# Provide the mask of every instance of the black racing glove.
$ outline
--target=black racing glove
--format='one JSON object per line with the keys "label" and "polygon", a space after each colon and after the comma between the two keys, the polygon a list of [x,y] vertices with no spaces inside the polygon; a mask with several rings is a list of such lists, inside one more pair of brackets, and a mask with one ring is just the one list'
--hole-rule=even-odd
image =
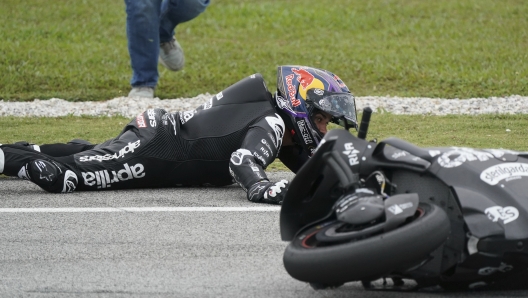
{"label": "black racing glove", "polygon": [[288,188],[289,184],[288,180],[281,180],[281,181],[274,183],[267,181],[261,181],[254,184],[248,189],[247,196],[248,200],[254,202],[258,202],[272,204],[282,204]]}

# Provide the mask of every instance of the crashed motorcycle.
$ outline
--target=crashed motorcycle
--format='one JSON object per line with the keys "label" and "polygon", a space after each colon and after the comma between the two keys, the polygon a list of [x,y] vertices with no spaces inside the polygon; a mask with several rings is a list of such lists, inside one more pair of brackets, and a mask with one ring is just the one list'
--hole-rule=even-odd
{"label": "crashed motorcycle", "polygon": [[308,283],[317,289],[339,286],[347,282],[360,281],[368,289],[375,288],[376,280],[388,280],[392,288],[401,289],[411,280],[412,289],[439,286],[449,290],[501,287],[525,289],[528,273],[528,153],[501,149],[477,149],[461,147],[422,148],[400,139],[392,137],[378,142],[365,140],[372,110],[365,108],[357,136],[344,129],[335,129],[328,132],[312,157],[300,170],[292,181],[283,203],[280,214],[280,228],[282,240],[290,242],[283,255],[284,268],[294,278]]}

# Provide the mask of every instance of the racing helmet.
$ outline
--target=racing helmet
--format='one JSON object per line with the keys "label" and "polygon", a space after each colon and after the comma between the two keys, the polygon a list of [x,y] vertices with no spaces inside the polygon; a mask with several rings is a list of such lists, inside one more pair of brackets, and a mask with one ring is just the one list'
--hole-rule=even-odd
{"label": "racing helmet", "polygon": [[317,127],[313,121],[313,115],[319,111],[324,111],[332,116],[331,121],[347,129],[353,127],[357,129],[357,121],[355,99],[343,81],[336,75],[326,70],[306,66],[287,65],[278,67],[277,80],[277,91],[275,97],[277,111],[283,119],[288,130],[292,132],[294,140],[306,150],[309,156],[313,155],[316,148],[324,135]]}

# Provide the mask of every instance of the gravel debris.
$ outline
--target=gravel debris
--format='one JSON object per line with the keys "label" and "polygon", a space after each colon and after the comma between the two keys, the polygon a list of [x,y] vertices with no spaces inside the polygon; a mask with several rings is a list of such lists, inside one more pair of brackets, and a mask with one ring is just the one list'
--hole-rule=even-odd
{"label": "gravel debris", "polygon": [[[114,116],[119,115],[130,118],[150,108],[162,108],[172,112],[192,110],[210,99],[213,95],[207,93],[191,98],[163,99],[156,98],[152,99],[120,97],[106,101],[90,102],[69,102],[62,99],[54,98],[47,100],[36,99],[30,102],[7,102],[0,99],[0,116],[39,117],[57,117],[70,115],[79,116],[83,115],[96,116]],[[528,114],[528,96],[513,95],[506,97],[474,98],[462,99],[418,98],[419,97],[408,98],[387,96],[383,97],[376,96],[356,97],[357,112],[368,106],[372,108],[374,112],[407,115],[438,115],[459,114],[466,115],[489,114]]]}

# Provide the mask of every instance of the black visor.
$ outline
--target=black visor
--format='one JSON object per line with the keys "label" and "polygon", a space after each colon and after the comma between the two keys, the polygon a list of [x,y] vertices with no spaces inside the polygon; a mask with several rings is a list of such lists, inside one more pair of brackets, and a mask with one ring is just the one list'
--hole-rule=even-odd
{"label": "black visor", "polygon": [[357,128],[357,121],[355,99],[351,93],[338,93],[326,91],[319,89],[312,89],[307,91],[307,99],[311,101],[316,108],[329,114],[333,117],[332,122],[344,127],[352,127]]}

